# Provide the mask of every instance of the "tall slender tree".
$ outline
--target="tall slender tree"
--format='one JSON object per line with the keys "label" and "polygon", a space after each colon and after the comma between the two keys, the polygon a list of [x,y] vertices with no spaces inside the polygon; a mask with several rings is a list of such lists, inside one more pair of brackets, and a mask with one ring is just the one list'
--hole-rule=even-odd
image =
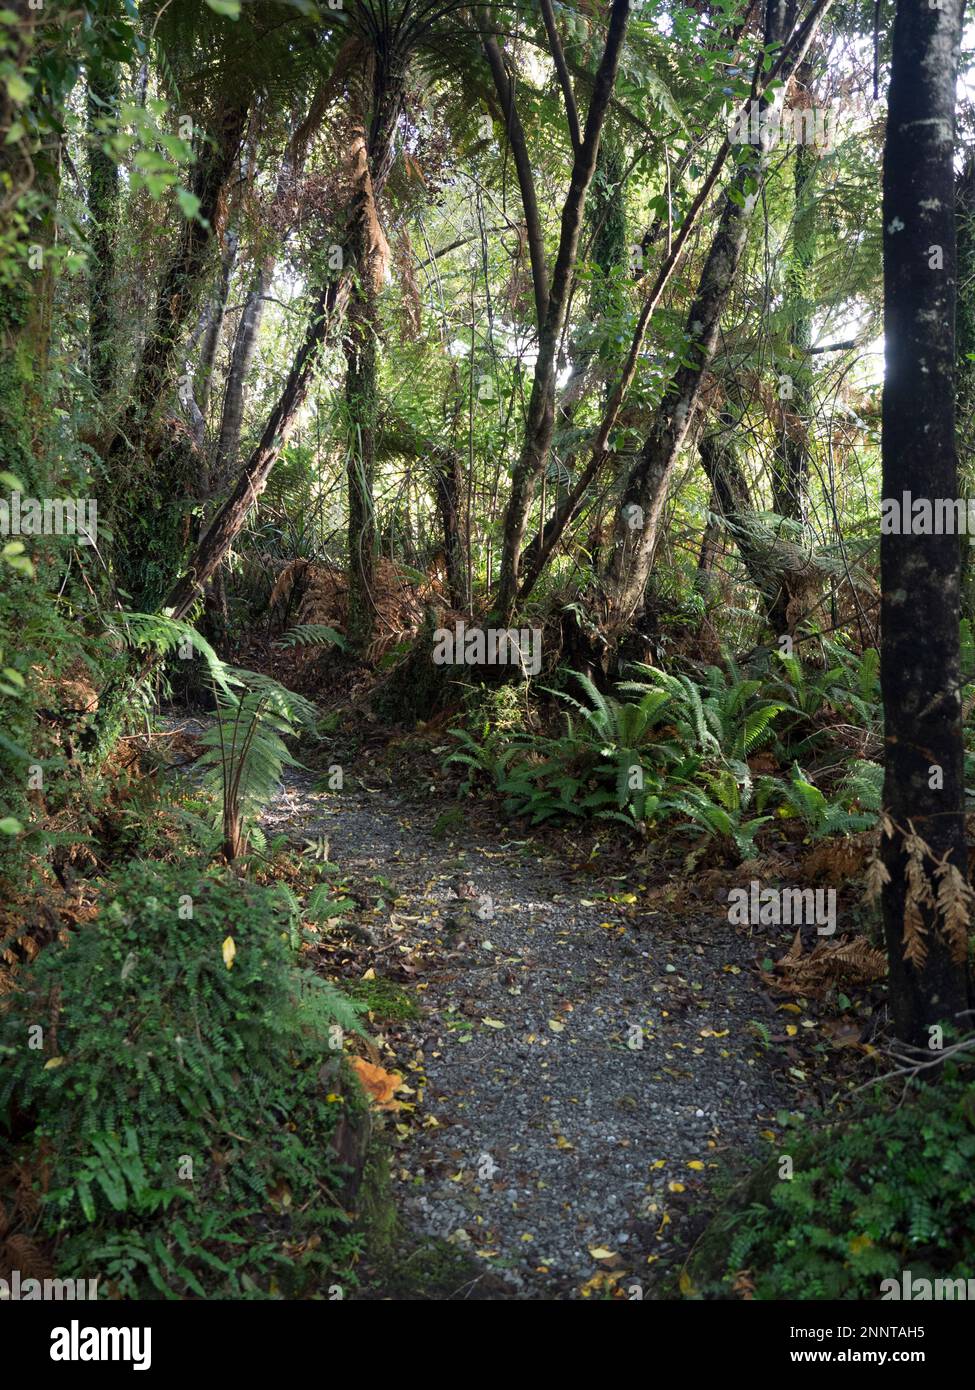
{"label": "tall slender tree", "polygon": [[[968,1005],[966,980],[968,887],[966,883],[959,619],[960,542],[956,535],[906,534],[912,517],[905,507],[899,525],[882,526],[882,677],[886,748],[883,918],[890,962],[891,1004],[897,1036],[911,1044],[929,1044],[931,1026],[957,1021]],[[900,504],[906,491],[929,501],[955,498],[958,486],[955,433],[954,352],[956,289],[956,247],[954,170],[955,100],[964,0],[899,0],[895,17],[883,181],[884,320],[886,367],[882,406],[883,496]]]}

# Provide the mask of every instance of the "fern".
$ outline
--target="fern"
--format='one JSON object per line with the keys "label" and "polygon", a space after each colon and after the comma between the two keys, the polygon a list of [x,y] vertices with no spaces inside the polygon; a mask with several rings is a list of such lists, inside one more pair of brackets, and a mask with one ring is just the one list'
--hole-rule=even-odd
{"label": "fern", "polygon": [[284,739],[294,734],[294,726],[280,708],[288,702],[278,702],[278,709],[271,709],[268,691],[251,690],[239,698],[231,694],[216,693],[217,721],[200,737],[204,751],[197,765],[201,769],[203,786],[217,795],[219,819],[223,830],[223,851],[229,863],[242,853],[258,831],[256,821],[267,803],[279,790],[284,767],[299,765],[289,752]]}
{"label": "fern", "polygon": [[273,644],[279,648],[292,648],[298,646],[321,645],[334,645],[343,650],[348,650],[347,640],[333,628],[322,624],[301,624],[293,627]]}

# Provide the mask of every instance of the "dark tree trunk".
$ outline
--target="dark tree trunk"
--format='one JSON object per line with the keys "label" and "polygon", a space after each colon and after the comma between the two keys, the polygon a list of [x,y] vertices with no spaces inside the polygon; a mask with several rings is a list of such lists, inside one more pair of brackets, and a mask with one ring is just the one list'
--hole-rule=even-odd
{"label": "dark tree trunk", "polygon": [[459,611],[468,611],[467,576],[467,549],[462,517],[463,478],[460,455],[457,450],[441,448],[432,453],[431,461],[436,502],[441,521],[443,536],[448,593],[452,606]]}
{"label": "dark tree trunk", "polygon": [[[629,14],[629,0],[612,0],[605,47],[593,83],[592,96],[581,141],[576,145],[569,191],[562,212],[560,240],[551,280],[545,299],[539,295],[538,272],[533,254],[533,266],[540,317],[538,349],[521,453],[515,468],[504,522],[502,557],[495,611],[500,622],[506,624],[513,613],[519,590],[521,554],[529,513],[539,478],[547,463],[554,425],[558,347],[566,317],[587,191],[595,169],[602,127],[613,91]],[[522,180],[523,202],[527,191]]]}
{"label": "dark tree trunk", "polygon": [[182,220],[178,243],[170,258],[159,286],[153,326],[142,355],[132,390],[138,410],[145,419],[164,401],[172,381],[181,338],[196,305],[207,269],[208,257],[219,218],[220,200],[237,158],[247,116],[247,106],[232,106],[225,110],[211,133],[212,143],[202,143],[191,184],[191,191],[200,200],[199,217]]}
{"label": "dark tree trunk", "polygon": [[[957,272],[956,341],[956,431],[961,489],[966,496],[975,495],[975,156],[970,155],[956,182]],[[962,545],[961,611],[970,622],[975,622],[975,545]]]}
{"label": "dark tree trunk", "polygon": [[343,344],[346,358],[346,400],[349,413],[348,480],[348,637],[354,649],[363,654],[372,640],[375,613],[373,594],[377,537],[374,486],[378,423],[378,343],[380,330],[378,308],[388,250],[379,215],[379,200],[392,163],[395,127],[402,104],[404,75],[377,57],[372,77],[371,116],[353,132],[352,156],[353,207],[351,249],[355,268]]}
{"label": "dark tree trunk", "polygon": [[96,396],[101,400],[108,395],[115,380],[113,289],[115,261],[114,248],[115,227],[118,209],[119,183],[118,169],[114,159],[104,148],[105,133],[100,124],[116,112],[118,100],[118,79],[114,70],[97,68],[90,74],[87,107],[88,212],[90,219],[89,242],[91,257],[89,268],[89,359],[91,380]]}
{"label": "dark tree trunk", "polygon": [[[881,534],[882,678],[886,748],[884,864],[889,880],[883,888],[883,914],[890,964],[890,1000],[897,1037],[911,1044],[928,1046],[930,1026],[955,1021],[967,1007],[967,933],[961,924],[950,925],[936,899],[939,887],[963,907],[958,887],[966,872],[959,636],[959,537],[952,535]],[[958,485],[954,431],[954,332],[956,285],[954,174],[955,91],[964,0],[943,0],[942,8],[930,8],[925,0],[900,0],[895,17],[883,180],[884,317],[886,368],[883,392],[883,497],[900,500],[905,490],[932,500],[956,498]],[[932,854],[912,848],[911,828]],[[934,860],[945,867],[940,878],[934,874]]]}

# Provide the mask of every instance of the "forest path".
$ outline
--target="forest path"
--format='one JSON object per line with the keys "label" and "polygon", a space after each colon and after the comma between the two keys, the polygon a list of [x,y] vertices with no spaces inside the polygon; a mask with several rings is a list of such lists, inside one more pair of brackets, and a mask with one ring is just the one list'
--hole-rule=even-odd
{"label": "forest path", "polygon": [[[752,969],[768,945],[732,926],[717,901],[690,917],[662,909],[629,916],[563,861],[519,840],[470,829],[435,835],[437,812],[381,790],[315,791],[308,775],[295,771],[264,818],[265,830],[328,842],[328,852],[358,898],[357,884],[384,877],[378,904],[358,916],[377,977],[399,981],[419,1003],[419,1017],[386,1029],[382,1066],[400,1071],[417,1095],[402,1096],[416,1109],[388,1117],[395,1144],[393,1189],[401,1221],[416,1236],[445,1238],[484,1267],[487,1289],[465,1296],[572,1297],[596,1275],[590,1292],[652,1284],[655,1264],[685,1246],[701,1225],[713,1179],[747,1151],[767,1157],[776,1108],[795,1102],[781,1054],[758,1046],[754,1024],[784,1033],[783,1019]],[[454,885],[470,883],[479,896],[468,903],[457,897]]]}

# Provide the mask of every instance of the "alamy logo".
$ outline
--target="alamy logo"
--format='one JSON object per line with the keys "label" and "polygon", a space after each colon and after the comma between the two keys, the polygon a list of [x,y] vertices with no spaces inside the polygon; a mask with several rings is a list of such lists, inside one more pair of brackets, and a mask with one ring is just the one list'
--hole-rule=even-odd
{"label": "alamy logo", "polygon": [[22,1278],[20,1269],[12,1269],[9,1280],[0,1277],[0,1301],[22,1301],[49,1300],[58,1301],[97,1300],[98,1279],[50,1279]]}
{"label": "alamy logo", "polygon": [[96,499],[50,498],[40,499],[22,496],[19,491],[13,491],[8,500],[0,498],[0,534],[33,536],[46,535],[78,535],[81,544],[95,544],[97,539],[97,503]]}
{"label": "alamy logo", "polygon": [[69,1327],[55,1327],[51,1333],[50,1359],[54,1361],[90,1362],[95,1361],[131,1361],[136,1372],[151,1368],[151,1328],[147,1327],[81,1326],[77,1320],[72,1320]]}
{"label": "alamy logo", "polygon": [[903,1270],[901,1280],[890,1278],[882,1280],[880,1286],[882,1300],[929,1301],[964,1301],[975,1300],[975,1279],[915,1278],[909,1270]]}
{"label": "alamy logo", "polygon": [[881,501],[881,535],[969,535],[969,544],[975,544],[975,498],[933,499],[914,496],[910,491],[904,491],[900,498],[886,498]]}
{"label": "alamy logo", "polygon": [[735,925],[815,925],[819,935],[833,935],[836,929],[836,889],[761,889],[759,882],[753,879],[748,888],[733,888],[728,892],[728,921]]}
{"label": "alamy logo", "polygon": [[752,100],[736,113],[729,123],[729,142],[733,145],[749,145],[773,148],[781,142],[830,150],[835,147],[838,110],[834,107],[792,108],[783,112],[772,106],[764,106],[758,101]]}
{"label": "alamy logo", "polygon": [[524,629],[467,628],[463,621],[457,621],[453,630],[442,628],[434,632],[433,662],[438,665],[460,665],[481,666],[508,665],[520,667],[527,675],[537,675],[541,668],[542,629]]}

